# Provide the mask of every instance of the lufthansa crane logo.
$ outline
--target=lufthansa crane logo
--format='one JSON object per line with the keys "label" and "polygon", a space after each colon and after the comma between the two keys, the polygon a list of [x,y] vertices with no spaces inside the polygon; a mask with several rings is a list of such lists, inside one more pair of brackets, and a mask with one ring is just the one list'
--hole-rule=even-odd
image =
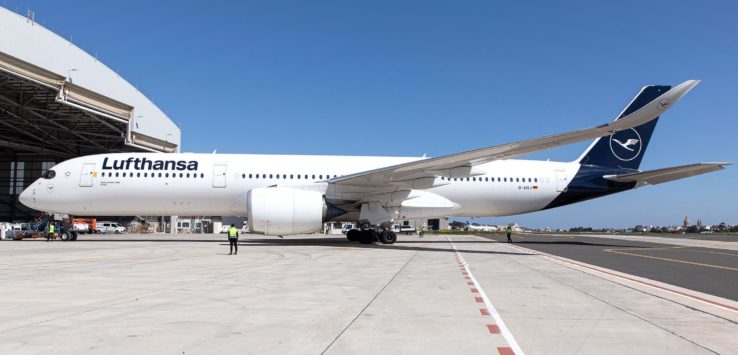
{"label": "lufthansa crane logo", "polygon": [[631,161],[640,155],[642,147],[642,141],[638,132],[634,128],[614,133],[610,137],[610,147],[613,154],[616,158],[622,161]]}

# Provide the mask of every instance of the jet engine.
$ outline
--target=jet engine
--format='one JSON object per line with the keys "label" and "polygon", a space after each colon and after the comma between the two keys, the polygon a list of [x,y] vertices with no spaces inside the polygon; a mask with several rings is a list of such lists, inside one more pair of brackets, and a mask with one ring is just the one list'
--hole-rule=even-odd
{"label": "jet engine", "polygon": [[251,232],[272,235],[285,235],[316,232],[322,229],[324,218],[327,208],[321,192],[284,187],[254,188],[247,193],[247,211]]}

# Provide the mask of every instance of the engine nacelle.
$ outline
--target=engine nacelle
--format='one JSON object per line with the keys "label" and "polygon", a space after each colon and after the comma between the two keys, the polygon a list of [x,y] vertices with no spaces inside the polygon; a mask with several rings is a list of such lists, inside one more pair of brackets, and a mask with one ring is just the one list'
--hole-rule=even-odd
{"label": "engine nacelle", "polygon": [[285,235],[316,232],[322,230],[326,205],[321,192],[283,187],[272,187],[270,188],[257,188],[250,190],[247,194],[247,205],[248,221],[252,232],[271,235]]}

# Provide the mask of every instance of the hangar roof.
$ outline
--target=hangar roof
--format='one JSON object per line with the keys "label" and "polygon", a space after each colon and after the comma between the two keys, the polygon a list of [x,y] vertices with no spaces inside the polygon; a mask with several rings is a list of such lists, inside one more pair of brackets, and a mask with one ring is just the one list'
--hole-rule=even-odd
{"label": "hangar roof", "polygon": [[73,44],[30,19],[0,7],[0,147],[18,154],[58,156],[62,158],[88,154],[121,151],[141,151],[174,152],[179,150],[180,140],[180,128],[150,100],[126,80],[92,56]]}

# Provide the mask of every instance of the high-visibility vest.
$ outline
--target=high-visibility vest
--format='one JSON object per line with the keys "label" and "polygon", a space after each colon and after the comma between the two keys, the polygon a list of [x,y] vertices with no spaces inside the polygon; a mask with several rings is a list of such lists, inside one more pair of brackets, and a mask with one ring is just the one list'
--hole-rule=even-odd
{"label": "high-visibility vest", "polygon": [[237,237],[238,231],[235,227],[230,227],[228,231],[229,237],[229,238],[233,238]]}
{"label": "high-visibility vest", "polygon": [[49,233],[54,233],[54,226],[55,225],[51,224],[49,226]]}
{"label": "high-visibility vest", "polygon": [[508,232],[506,233],[511,233],[512,232],[512,228],[508,226],[506,230]]}

